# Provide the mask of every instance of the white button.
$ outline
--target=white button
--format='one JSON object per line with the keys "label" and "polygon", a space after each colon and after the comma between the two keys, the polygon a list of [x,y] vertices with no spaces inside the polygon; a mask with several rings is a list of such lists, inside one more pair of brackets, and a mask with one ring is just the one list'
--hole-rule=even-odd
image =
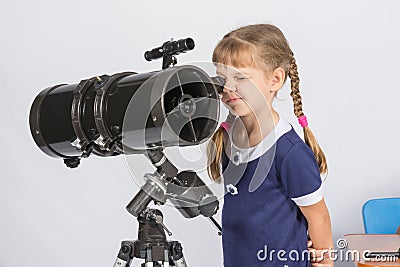
{"label": "white button", "polygon": [[234,195],[238,194],[238,190],[234,185],[230,184],[229,183],[226,187],[227,191],[231,194]]}
{"label": "white button", "polygon": [[235,165],[239,165],[241,163],[242,159],[241,154],[239,152],[235,152],[235,154],[233,156],[233,162]]}

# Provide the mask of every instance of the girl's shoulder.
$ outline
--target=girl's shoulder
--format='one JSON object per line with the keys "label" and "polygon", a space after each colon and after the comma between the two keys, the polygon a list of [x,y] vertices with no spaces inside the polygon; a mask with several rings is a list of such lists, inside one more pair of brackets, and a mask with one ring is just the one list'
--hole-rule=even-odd
{"label": "girl's shoulder", "polygon": [[300,142],[304,143],[306,145],[303,140],[297,133],[291,124],[291,129],[281,136],[277,141],[277,145],[280,145],[281,150],[282,149],[289,148],[296,144]]}
{"label": "girl's shoulder", "polygon": [[275,160],[279,169],[283,161],[290,162],[299,162],[315,164],[316,160],[313,152],[311,149],[297,133],[292,126],[292,128],[290,131],[284,134],[277,142],[275,154]]}

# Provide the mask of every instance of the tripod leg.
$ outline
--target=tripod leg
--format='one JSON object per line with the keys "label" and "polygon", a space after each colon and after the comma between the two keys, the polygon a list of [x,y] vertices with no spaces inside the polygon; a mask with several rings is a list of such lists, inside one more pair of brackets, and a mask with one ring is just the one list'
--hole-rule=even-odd
{"label": "tripod leg", "polygon": [[169,250],[173,261],[176,267],[187,267],[186,262],[184,258],[182,250],[183,250],[182,246],[181,245],[178,241],[171,241],[173,242],[169,242]]}
{"label": "tripod leg", "polygon": [[145,260],[144,267],[154,267],[154,265],[152,257],[152,252],[151,248],[147,248],[146,251],[146,256]]}
{"label": "tripod leg", "polygon": [[114,264],[114,267],[129,267],[131,262],[133,258],[134,252],[134,243],[131,241],[122,241],[120,249],[116,260]]}
{"label": "tripod leg", "polygon": [[168,250],[164,250],[164,260],[162,266],[165,267],[170,267],[169,260],[169,252]]}
{"label": "tripod leg", "polygon": [[164,250],[164,259],[162,265],[156,261],[153,261],[152,256],[152,252],[151,248],[147,248],[146,253],[146,258],[145,263],[142,264],[143,267],[168,267],[170,266],[169,261],[169,252],[168,250]]}

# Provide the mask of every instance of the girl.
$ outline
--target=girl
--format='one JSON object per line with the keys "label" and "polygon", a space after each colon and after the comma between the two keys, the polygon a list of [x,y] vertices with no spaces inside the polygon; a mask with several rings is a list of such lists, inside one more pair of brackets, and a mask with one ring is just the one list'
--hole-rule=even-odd
{"label": "girl", "polygon": [[[243,27],[226,34],[216,47],[213,54],[213,61],[217,68],[217,74],[224,78],[226,82],[220,99],[230,112],[226,120],[216,132],[208,145],[208,173],[214,181],[220,183],[222,175],[225,188],[224,205],[222,211],[222,239],[225,267],[284,266],[309,266],[307,251],[308,236],[311,240],[314,248],[320,250],[333,248],[333,244],[329,214],[323,198],[321,174],[327,172],[327,164],[323,153],[308,126],[306,118],[303,114],[296,61],[285,37],[277,27],[269,24],[257,24]],[[303,128],[305,142],[297,135],[292,126],[281,117],[272,107],[272,101],[288,77],[291,81],[291,95],[293,99],[295,115]],[[334,265],[329,257],[325,257],[319,264]]]}

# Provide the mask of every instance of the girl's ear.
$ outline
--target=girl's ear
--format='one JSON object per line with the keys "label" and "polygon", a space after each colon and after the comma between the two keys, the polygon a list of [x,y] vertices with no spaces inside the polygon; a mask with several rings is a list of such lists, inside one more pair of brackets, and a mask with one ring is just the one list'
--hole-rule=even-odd
{"label": "girl's ear", "polygon": [[282,87],[285,80],[285,72],[283,68],[282,67],[278,67],[270,74],[269,79],[271,86],[270,90],[271,92],[275,92],[279,90]]}

